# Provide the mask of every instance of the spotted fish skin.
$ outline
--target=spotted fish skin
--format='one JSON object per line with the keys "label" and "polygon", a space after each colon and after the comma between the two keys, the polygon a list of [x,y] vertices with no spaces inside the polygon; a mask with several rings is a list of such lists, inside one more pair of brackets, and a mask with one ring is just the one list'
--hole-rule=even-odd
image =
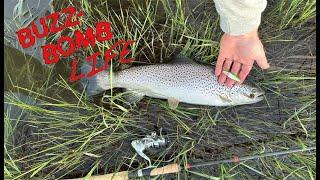
{"label": "spotted fish skin", "polygon": [[231,88],[220,84],[213,72],[214,67],[209,65],[204,65],[189,61],[180,62],[175,63],[150,65],[144,66],[137,66],[114,73],[111,81],[108,73],[101,73],[90,79],[89,80],[89,84],[98,84],[93,88],[87,89],[87,95],[93,95],[99,93],[112,87],[126,88],[146,96],[157,98],[168,99],[172,98],[180,102],[192,104],[215,106],[223,106],[247,104],[255,103],[263,99],[259,96],[264,93],[258,89],[247,85],[236,85]]}

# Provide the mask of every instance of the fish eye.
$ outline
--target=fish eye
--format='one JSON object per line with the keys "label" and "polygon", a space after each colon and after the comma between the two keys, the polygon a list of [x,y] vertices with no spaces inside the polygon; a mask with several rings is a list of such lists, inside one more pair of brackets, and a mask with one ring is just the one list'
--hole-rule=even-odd
{"label": "fish eye", "polygon": [[252,89],[252,93],[256,93],[257,91],[257,89]]}
{"label": "fish eye", "polygon": [[252,92],[249,96],[251,99],[255,98],[255,96]]}

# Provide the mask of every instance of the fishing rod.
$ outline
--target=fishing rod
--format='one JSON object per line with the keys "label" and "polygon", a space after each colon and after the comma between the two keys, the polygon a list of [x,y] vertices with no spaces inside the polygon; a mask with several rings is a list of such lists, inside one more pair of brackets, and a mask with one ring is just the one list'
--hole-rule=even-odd
{"label": "fishing rod", "polygon": [[[152,135],[142,139],[143,140],[136,140],[131,143],[134,148],[139,155],[149,161],[149,167],[137,170],[131,171],[126,171],[111,173],[109,174],[92,176],[87,179],[92,180],[124,180],[133,179],[141,177],[149,177],[167,174],[176,173],[182,171],[182,169],[186,170],[190,170],[194,168],[209,166],[226,163],[238,163],[244,161],[256,159],[265,157],[286,155],[294,153],[316,150],[316,147],[311,147],[300,149],[291,149],[283,151],[265,153],[257,155],[249,156],[242,157],[234,156],[230,159],[211,161],[192,164],[190,163],[186,163],[185,166],[182,166],[177,163],[173,163],[162,167],[155,167],[151,166],[150,159],[142,152],[146,149],[152,147],[158,147],[165,144],[165,139],[161,137],[162,138],[156,138],[155,134]],[[73,179],[71,180],[79,180],[83,178]]]}

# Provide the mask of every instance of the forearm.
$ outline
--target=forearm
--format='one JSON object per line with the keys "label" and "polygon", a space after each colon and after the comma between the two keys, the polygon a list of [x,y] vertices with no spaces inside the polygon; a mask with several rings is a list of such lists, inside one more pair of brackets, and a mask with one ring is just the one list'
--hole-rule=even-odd
{"label": "forearm", "polygon": [[228,34],[233,35],[242,35],[251,32],[259,27],[261,20],[261,14],[266,7],[267,1],[265,0],[214,0],[216,9],[220,16],[220,26],[223,31]]}

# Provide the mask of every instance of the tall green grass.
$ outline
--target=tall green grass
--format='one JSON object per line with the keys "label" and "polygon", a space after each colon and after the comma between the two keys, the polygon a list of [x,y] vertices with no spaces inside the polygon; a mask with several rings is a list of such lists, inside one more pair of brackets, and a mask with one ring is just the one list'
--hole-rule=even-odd
{"label": "tall green grass", "polygon": [[[268,14],[270,18],[271,21],[273,21],[275,26],[281,30],[282,29],[290,27],[294,27],[299,26],[311,20],[315,20],[316,14],[316,0],[294,0],[290,1],[286,0],[275,1],[275,6],[273,10]],[[272,25],[271,22],[270,25]]]}

